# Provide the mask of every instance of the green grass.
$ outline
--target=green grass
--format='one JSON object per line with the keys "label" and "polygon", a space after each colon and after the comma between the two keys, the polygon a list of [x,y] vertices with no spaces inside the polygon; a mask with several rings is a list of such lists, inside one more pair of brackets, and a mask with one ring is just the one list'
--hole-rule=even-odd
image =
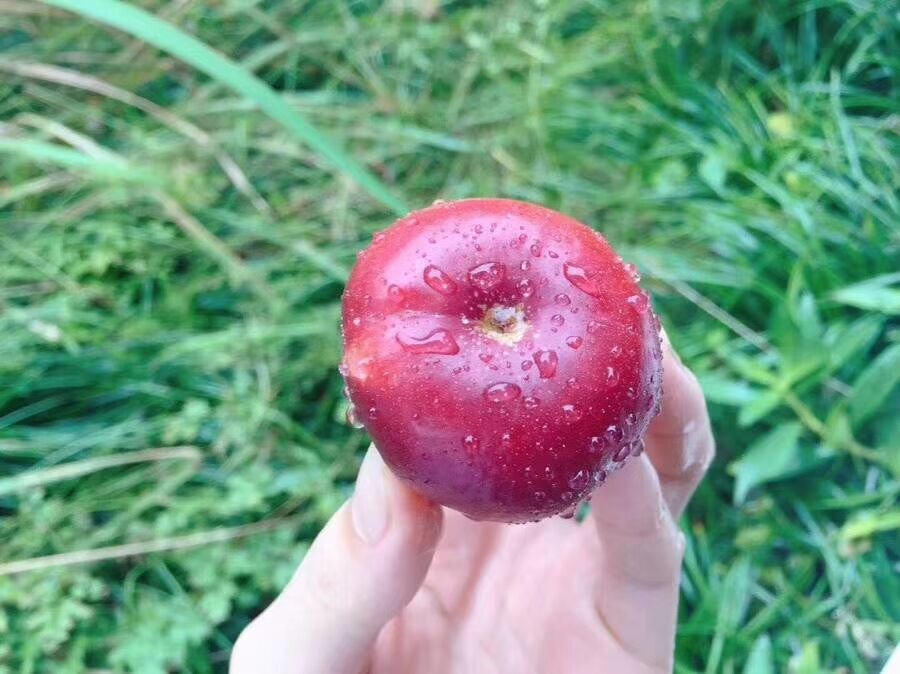
{"label": "green grass", "polygon": [[[49,6],[99,8],[91,3],[2,0],[0,29],[0,672],[222,671],[236,633],[282,584],[323,522],[349,491],[365,438],[344,424],[338,329],[340,292],[356,253],[403,203],[417,208],[439,198],[497,195],[537,201],[569,213],[601,229],[643,273],[674,342],[704,383],[717,432],[718,461],[682,522],[688,538],[678,650],[680,672],[873,672],[900,636],[900,413],[900,95],[900,4],[891,0],[575,0],[445,3],[435,20],[395,9],[401,3],[244,0],[134,3],[148,11],[116,14],[116,28]],[[179,29],[160,34],[148,15]]]}

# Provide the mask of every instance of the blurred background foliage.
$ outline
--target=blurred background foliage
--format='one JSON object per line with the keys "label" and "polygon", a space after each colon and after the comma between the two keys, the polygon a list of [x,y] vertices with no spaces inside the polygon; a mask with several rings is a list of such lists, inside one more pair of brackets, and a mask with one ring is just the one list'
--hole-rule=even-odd
{"label": "blurred background foliage", "polygon": [[514,2],[327,0],[0,1],[0,673],[223,671],[236,634],[284,582],[321,524],[348,494],[365,438],[346,426],[340,376],[339,299],[356,252],[398,212],[442,199],[492,194],[534,201],[565,211],[603,231],[641,271],[675,343],[705,385],[719,441],[718,461],[682,522],[688,540],[677,656],[679,672],[874,672],[900,637],[900,482],[900,96],[900,5],[894,0],[524,0]]}

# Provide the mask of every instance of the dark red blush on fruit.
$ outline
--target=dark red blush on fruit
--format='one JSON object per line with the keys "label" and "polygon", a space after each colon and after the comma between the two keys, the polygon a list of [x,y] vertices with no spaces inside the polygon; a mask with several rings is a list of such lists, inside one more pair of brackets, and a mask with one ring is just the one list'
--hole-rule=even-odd
{"label": "dark red blush on fruit", "polygon": [[426,497],[481,521],[526,522],[557,514],[570,514],[613,470],[642,449],[647,426],[659,410],[662,382],[659,324],[633,266],[625,264],[601,235],[570,217],[536,205],[501,199],[473,199],[438,204],[411,214],[375,236],[372,245],[360,254],[343,298],[344,373],[353,417],[369,432],[388,466],[403,480]]}

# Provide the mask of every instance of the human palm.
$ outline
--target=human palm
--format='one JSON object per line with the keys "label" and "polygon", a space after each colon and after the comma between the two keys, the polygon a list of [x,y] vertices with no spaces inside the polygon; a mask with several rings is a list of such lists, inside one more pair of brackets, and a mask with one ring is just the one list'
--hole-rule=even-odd
{"label": "human palm", "polygon": [[601,671],[628,673],[671,671],[672,665],[683,538],[675,523],[713,457],[714,448],[703,398],[695,379],[666,349],[663,411],[649,429],[646,453],[630,461],[594,493],[590,515],[581,522],[557,518],[522,526],[476,522],[429,502],[405,487],[389,473],[374,450],[366,456],[351,505],[345,505],[320,534],[292,581],[271,606],[243,631],[232,656],[233,674],[493,674],[576,674]]}

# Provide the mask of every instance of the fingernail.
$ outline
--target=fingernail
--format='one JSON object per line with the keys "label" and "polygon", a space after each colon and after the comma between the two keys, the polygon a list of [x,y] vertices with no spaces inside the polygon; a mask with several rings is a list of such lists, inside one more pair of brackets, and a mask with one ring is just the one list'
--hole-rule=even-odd
{"label": "fingernail", "polygon": [[390,504],[387,483],[386,467],[376,449],[372,445],[367,452],[361,465],[354,494],[351,501],[351,511],[354,527],[359,537],[369,545],[375,545],[382,539],[387,529],[390,517]]}

